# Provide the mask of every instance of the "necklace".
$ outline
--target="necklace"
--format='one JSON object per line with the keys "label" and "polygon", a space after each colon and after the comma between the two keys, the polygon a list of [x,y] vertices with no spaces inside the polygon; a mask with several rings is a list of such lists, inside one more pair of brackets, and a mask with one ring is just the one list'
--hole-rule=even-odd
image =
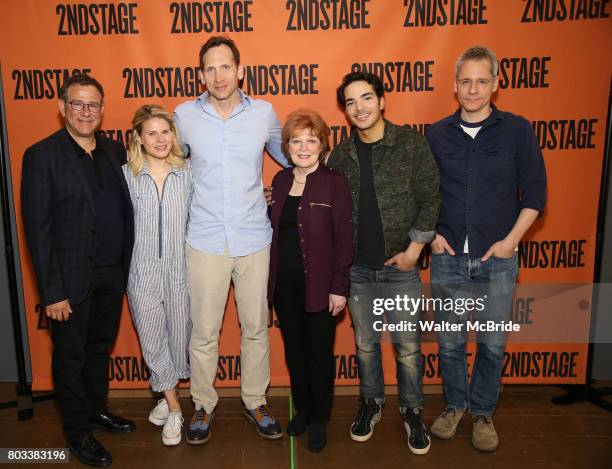
{"label": "necklace", "polygon": [[296,178],[295,169],[292,171],[293,175],[293,180],[294,180],[296,184],[303,185],[305,184],[306,180],[307,175],[308,177],[307,173],[306,176],[303,182],[300,181]]}
{"label": "necklace", "polygon": [[[303,182],[297,180],[296,177],[296,168],[294,168],[292,172],[293,176],[293,180],[294,180],[296,184],[303,185],[306,183],[306,179],[308,176],[310,174],[316,170],[318,166],[318,162],[317,165],[312,169],[305,174],[305,178]],[[306,168],[309,169],[311,168]]]}

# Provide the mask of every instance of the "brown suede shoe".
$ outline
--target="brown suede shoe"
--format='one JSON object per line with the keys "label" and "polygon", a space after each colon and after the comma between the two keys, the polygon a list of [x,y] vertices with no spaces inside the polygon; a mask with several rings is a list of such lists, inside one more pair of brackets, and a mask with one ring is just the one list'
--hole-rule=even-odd
{"label": "brown suede shoe", "polygon": [[438,417],[436,419],[430,428],[431,434],[441,439],[449,439],[455,436],[457,428],[465,412],[463,409],[447,409]]}
{"label": "brown suede shoe", "polygon": [[474,417],[472,436],[472,443],[475,448],[481,451],[487,452],[491,452],[495,451],[499,443],[499,439],[492,421],[490,417],[479,415]]}

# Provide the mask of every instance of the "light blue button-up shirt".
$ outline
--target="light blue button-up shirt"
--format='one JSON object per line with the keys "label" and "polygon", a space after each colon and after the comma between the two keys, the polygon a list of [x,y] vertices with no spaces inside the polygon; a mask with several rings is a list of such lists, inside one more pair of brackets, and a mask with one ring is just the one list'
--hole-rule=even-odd
{"label": "light blue button-up shirt", "polygon": [[188,225],[186,241],[192,248],[211,254],[223,254],[227,242],[229,256],[245,256],[260,250],[271,243],[272,233],[263,192],[262,171],[264,145],[276,161],[286,167],[288,163],[281,150],[281,126],[271,104],[267,102],[250,98],[238,89],[241,101],[228,118],[223,120],[208,101],[208,91],[195,100],[181,104],[175,109],[174,117],[182,143],[189,149],[194,189],[189,212],[190,219]]}

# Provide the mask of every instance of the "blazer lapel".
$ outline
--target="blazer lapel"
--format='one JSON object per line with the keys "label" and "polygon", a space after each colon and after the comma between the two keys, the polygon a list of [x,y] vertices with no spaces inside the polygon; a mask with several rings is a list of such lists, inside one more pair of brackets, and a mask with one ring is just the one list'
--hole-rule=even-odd
{"label": "blazer lapel", "polygon": [[71,164],[77,175],[78,182],[81,186],[92,211],[95,212],[95,207],[93,195],[87,179],[87,177],[74,147],[74,144],[71,140],[66,130],[64,129],[60,143],[60,151],[65,155],[70,165]]}

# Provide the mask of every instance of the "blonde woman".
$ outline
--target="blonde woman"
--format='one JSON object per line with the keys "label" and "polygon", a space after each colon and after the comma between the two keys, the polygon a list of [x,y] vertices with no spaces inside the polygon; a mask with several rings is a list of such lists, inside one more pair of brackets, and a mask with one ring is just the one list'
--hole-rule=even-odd
{"label": "blonde woman", "polygon": [[150,383],[154,392],[163,392],[164,396],[150,413],[149,419],[154,425],[163,426],[162,440],[165,445],[177,445],[181,440],[183,419],[177,393],[178,381],[189,377],[187,350],[191,327],[184,255],[184,241],[191,190],[191,177],[189,161],[185,159],[177,137],[177,130],[170,114],[159,105],[145,105],[137,110],[132,121],[133,133],[128,154],[128,161],[123,170],[129,189],[134,209],[135,241],[128,282],[128,299],[138,333],[144,358],[151,372]]}

